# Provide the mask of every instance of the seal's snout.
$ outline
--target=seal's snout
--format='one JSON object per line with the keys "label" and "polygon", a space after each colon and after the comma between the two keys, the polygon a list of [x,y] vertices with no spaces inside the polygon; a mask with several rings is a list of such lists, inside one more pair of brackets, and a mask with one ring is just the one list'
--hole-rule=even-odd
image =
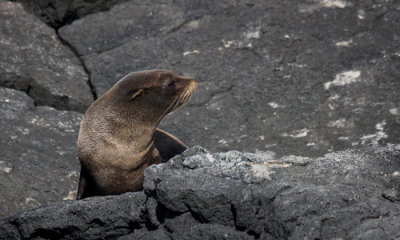
{"label": "seal's snout", "polygon": [[176,79],[176,84],[177,84],[176,88],[180,94],[184,94],[193,92],[196,88],[197,87],[197,83],[195,79],[192,78],[178,77]]}
{"label": "seal's snout", "polygon": [[192,92],[196,89],[197,85],[197,81],[195,79],[191,78],[187,79],[189,80],[188,89],[191,93]]}
{"label": "seal's snout", "polygon": [[183,82],[185,86],[185,90],[188,92],[192,92],[196,89],[197,85],[197,81],[195,79],[191,78],[182,78],[182,82]]}
{"label": "seal's snout", "polygon": [[173,101],[169,107],[166,112],[167,113],[171,112],[176,109],[182,105],[190,98],[197,86],[197,83],[195,79],[191,78],[176,77],[176,85],[177,94]]}
{"label": "seal's snout", "polygon": [[195,79],[191,78],[190,80],[192,80],[190,82],[191,86],[195,89],[197,86],[197,81]]}

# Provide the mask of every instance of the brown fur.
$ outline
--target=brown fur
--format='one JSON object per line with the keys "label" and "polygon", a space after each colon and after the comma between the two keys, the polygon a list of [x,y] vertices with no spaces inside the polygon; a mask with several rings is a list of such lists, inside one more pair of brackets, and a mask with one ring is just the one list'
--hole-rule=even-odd
{"label": "brown fur", "polygon": [[117,83],[108,91],[91,105],[87,111],[82,121],[78,139],[78,154],[81,164],[81,172],[77,197],[78,200],[87,197],[99,195],[112,195],[141,190],[143,182],[143,174],[146,167],[166,161],[185,150],[187,146],[174,136],[156,127],[164,116],[184,103],[190,96],[196,87],[197,83],[194,79],[180,77],[169,71],[163,70],[153,70],[151,71],[135,72],[126,76]]}

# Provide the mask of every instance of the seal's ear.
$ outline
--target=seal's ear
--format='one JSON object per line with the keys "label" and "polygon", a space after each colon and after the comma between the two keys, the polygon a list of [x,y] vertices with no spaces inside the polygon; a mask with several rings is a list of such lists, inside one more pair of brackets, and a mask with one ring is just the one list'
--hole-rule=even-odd
{"label": "seal's ear", "polygon": [[131,99],[132,100],[133,100],[144,93],[144,90],[142,89],[140,89],[138,90],[132,94]]}

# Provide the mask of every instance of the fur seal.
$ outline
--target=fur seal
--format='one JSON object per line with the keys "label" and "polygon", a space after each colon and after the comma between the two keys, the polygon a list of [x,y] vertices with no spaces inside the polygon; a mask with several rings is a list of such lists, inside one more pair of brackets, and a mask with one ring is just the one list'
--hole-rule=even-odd
{"label": "fur seal", "polygon": [[87,110],[82,120],[77,143],[78,155],[81,165],[81,170],[77,196],[77,200],[92,196],[103,195],[114,195],[129,192],[142,190],[144,171],[149,165],[165,162],[174,156],[183,152],[188,147],[177,138],[167,132],[156,127],[165,115],[179,107],[189,99],[198,84],[194,79],[181,77],[168,70],[148,70],[150,71],[133,72],[124,77],[102,96],[95,101]]}

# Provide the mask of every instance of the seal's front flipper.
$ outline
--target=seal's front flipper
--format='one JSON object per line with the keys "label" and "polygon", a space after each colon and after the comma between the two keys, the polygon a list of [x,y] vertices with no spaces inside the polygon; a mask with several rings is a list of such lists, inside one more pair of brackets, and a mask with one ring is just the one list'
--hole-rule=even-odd
{"label": "seal's front flipper", "polygon": [[79,181],[77,195],[76,200],[78,200],[82,199],[82,197],[87,186],[87,181],[82,172],[82,167],[81,169],[80,177]]}
{"label": "seal's front flipper", "polygon": [[81,168],[80,176],[76,200],[80,200],[87,197],[94,196],[94,186],[90,186],[90,180],[89,182],[90,177],[86,170],[82,167]]}
{"label": "seal's front flipper", "polygon": [[170,159],[176,155],[180,154],[189,147],[187,146],[177,138],[171,134],[163,130],[157,128],[155,132],[153,137],[155,146],[159,152],[163,160],[163,162],[167,162]]}

